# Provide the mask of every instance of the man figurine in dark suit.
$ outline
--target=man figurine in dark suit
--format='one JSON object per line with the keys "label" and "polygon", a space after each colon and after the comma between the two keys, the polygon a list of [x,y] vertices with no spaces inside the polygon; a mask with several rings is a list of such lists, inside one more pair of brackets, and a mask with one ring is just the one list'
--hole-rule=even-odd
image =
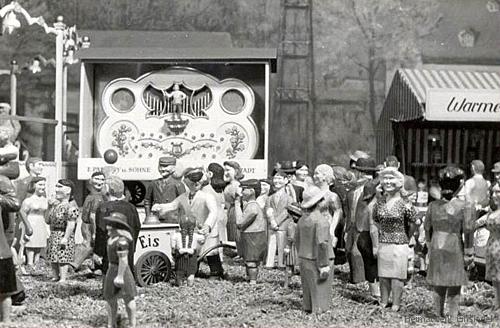
{"label": "man figurine in dark suit", "polygon": [[[151,216],[151,209],[154,204],[170,203],[171,202],[186,191],[182,182],[174,177],[173,175],[176,169],[176,159],[172,157],[161,157],[159,159],[158,170],[162,176],[161,178],[151,182],[146,191],[146,195],[144,201],[146,216],[147,217]],[[176,211],[163,213],[159,218],[162,223],[178,223],[178,217]]]}
{"label": "man figurine in dark suit", "polygon": [[296,180],[295,174],[297,169],[292,161],[282,161],[281,164],[281,171],[286,173],[288,177],[289,182],[286,188],[288,195],[292,198],[292,202],[296,202],[300,203],[303,199],[302,195],[304,190],[304,188],[298,185],[294,184],[295,178]]}

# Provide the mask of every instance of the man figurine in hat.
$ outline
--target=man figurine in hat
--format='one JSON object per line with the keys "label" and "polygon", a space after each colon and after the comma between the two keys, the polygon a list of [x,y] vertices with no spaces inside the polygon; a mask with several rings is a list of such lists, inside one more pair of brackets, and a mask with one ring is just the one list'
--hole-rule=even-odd
{"label": "man figurine in hat", "polygon": [[129,319],[130,327],[136,327],[136,307],[135,296],[137,295],[135,281],[130,265],[129,260],[130,245],[134,244],[132,233],[132,229],[128,223],[125,215],[118,212],[112,212],[103,218],[109,238],[107,245],[107,251],[109,264],[104,281],[103,290],[103,295],[108,304],[108,327],[117,327],[118,298],[123,298]]}
{"label": "man figurine in hat", "polygon": [[[152,216],[151,209],[154,204],[159,204],[172,202],[173,200],[186,191],[182,182],[174,177],[174,173],[176,169],[176,159],[172,157],[160,157],[159,159],[158,170],[162,177],[161,178],[151,182],[146,191],[144,202],[146,217]],[[166,223],[178,223],[178,217],[176,212],[166,212],[161,216],[159,217],[160,221]]]}
{"label": "man figurine in hat", "polygon": [[[188,188],[186,192],[182,194],[171,202],[153,205],[152,210],[159,212],[160,216],[171,211],[178,211],[179,215],[185,215],[195,220],[196,226],[195,232],[205,236],[204,249],[207,249],[218,244],[217,209],[217,201],[213,195],[205,191],[201,190],[204,184],[204,170],[201,168],[188,168],[184,171],[183,178],[184,182]],[[217,278],[222,278],[224,273],[221,261],[219,255],[207,256],[207,261],[210,268],[211,277]]]}
{"label": "man figurine in hat", "polygon": [[367,159],[371,157],[365,152],[360,150],[357,150],[352,153],[349,152],[349,157],[350,159],[349,166],[351,169],[355,169],[356,162],[361,158]]}
{"label": "man figurine in hat", "polygon": [[[297,178],[296,175],[297,169],[293,161],[282,161],[281,164],[281,171],[286,173],[289,181],[286,186],[286,191],[292,199],[292,202],[302,202],[302,196],[304,188],[296,183]],[[298,162],[301,167],[302,171],[305,165],[306,169],[308,167],[303,163]]]}
{"label": "man figurine in hat", "polygon": [[[357,177],[356,186],[353,190],[349,191],[347,196],[348,210],[346,217],[346,233],[345,237],[346,243],[345,248],[350,270],[350,279],[352,283],[360,283],[366,280],[363,258],[360,250],[358,247],[358,240],[360,235],[365,235],[370,236],[370,226],[356,221],[361,217],[358,213],[361,208],[360,202],[362,202],[364,187],[368,182],[372,181],[376,172],[376,163],[374,159],[370,157],[360,157],[353,165]],[[370,281],[370,290],[373,296],[378,297],[380,293],[378,285],[374,281]]]}
{"label": "man figurine in hat", "polygon": [[251,284],[256,284],[258,273],[258,266],[263,260],[266,253],[267,239],[266,227],[267,223],[262,210],[256,201],[256,197],[260,194],[260,181],[255,179],[241,182],[241,189],[237,193],[235,210],[237,226],[240,231],[240,241],[242,257],[245,261],[247,276]]}
{"label": "man figurine in hat", "polygon": [[301,205],[303,213],[303,216],[299,219],[295,237],[295,241],[299,260],[300,270],[303,292],[303,311],[310,313],[320,313],[328,310],[331,304],[331,299],[333,276],[333,261],[334,257],[331,238],[329,221],[324,219],[322,207],[325,206],[324,201],[324,197],[327,191],[311,185],[304,193],[304,199]]}

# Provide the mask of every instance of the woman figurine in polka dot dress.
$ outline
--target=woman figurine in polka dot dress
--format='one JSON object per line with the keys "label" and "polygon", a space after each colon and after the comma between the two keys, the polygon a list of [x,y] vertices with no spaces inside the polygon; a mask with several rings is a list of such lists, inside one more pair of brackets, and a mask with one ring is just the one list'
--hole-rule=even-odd
{"label": "woman figurine in polka dot dress", "polygon": [[380,280],[381,300],[381,306],[386,308],[391,290],[393,302],[392,311],[399,311],[404,284],[407,276],[409,249],[409,240],[408,236],[412,235],[416,218],[416,211],[411,202],[402,196],[403,191],[403,182],[404,176],[396,168],[390,167],[386,167],[379,174],[383,195],[374,206],[373,213],[373,220],[378,229],[378,248],[373,250],[374,255],[378,257],[378,275]]}
{"label": "woman figurine in polka dot dress", "polygon": [[56,185],[56,192],[55,199],[49,200],[49,207],[46,218],[46,223],[50,225],[51,234],[48,241],[47,252],[47,258],[51,263],[53,274],[52,281],[65,282],[67,275],[68,265],[74,260],[75,248],[74,232],[79,212],[77,205],[73,202],[73,192],[75,188],[73,181],[65,179],[60,179]]}

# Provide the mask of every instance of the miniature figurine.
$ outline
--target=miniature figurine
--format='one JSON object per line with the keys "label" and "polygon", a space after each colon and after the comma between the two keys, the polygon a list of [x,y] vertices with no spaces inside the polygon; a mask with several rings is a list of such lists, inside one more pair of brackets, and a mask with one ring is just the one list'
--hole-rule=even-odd
{"label": "miniature figurine", "polygon": [[296,169],[295,174],[295,179],[292,183],[305,189],[310,185],[314,183],[309,173],[309,166],[304,162],[300,160],[297,160],[294,165]]}
{"label": "miniature figurine", "polygon": [[410,251],[409,245],[410,237],[413,235],[417,213],[411,202],[402,194],[404,191],[404,175],[395,167],[388,166],[378,173],[383,194],[377,200],[373,209],[373,222],[376,226],[378,231],[378,248],[373,250],[373,255],[377,257],[378,274],[380,283],[381,300],[380,304],[383,309],[388,305],[389,297],[392,291],[392,310],[396,312],[400,310],[401,300],[403,292],[404,282],[408,276],[408,259]]}
{"label": "miniature figurine", "polygon": [[[3,223],[0,226],[0,282],[0,321],[5,322],[9,322],[12,302],[12,295],[19,293],[20,288],[17,284],[12,252],[6,237]],[[0,212],[16,211],[19,210],[19,203],[16,197],[15,191],[9,179],[4,176],[0,176]],[[31,235],[31,231],[27,231],[27,235]]]}
{"label": "miniature figurine", "polygon": [[48,201],[45,195],[46,181],[45,177],[34,177],[31,181],[31,186],[28,192],[33,194],[22,202],[21,208],[19,212],[24,221],[28,221],[33,232],[32,236],[26,241],[25,245],[27,261],[26,265],[29,273],[34,273],[34,265],[38,262],[40,255],[40,251],[47,246],[48,232],[44,217],[48,207]]}
{"label": "miniature figurine", "polygon": [[80,213],[76,204],[72,202],[75,186],[72,180],[62,179],[57,182],[56,187],[55,199],[49,199],[49,209],[46,216],[46,223],[50,225],[51,233],[49,237],[47,249],[47,260],[51,262],[53,276],[51,280],[55,282],[65,282],[67,278],[68,265],[74,260],[75,250],[74,229],[75,231],[76,221]]}
{"label": "miniature figurine", "polygon": [[302,211],[299,204],[293,203],[287,206],[287,210],[292,219],[292,220],[288,225],[286,234],[287,240],[287,244],[284,251],[285,255],[285,265],[286,263],[284,288],[288,288],[290,283],[291,278],[295,273],[295,268],[298,264],[298,258],[297,251],[295,243],[295,236],[296,232],[297,224],[302,215]]}
{"label": "miniature figurine", "polygon": [[464,188],[465,197],[466,201],[474,203],[476,210],[477,215],[476,219],[486,214],[489,209],[490,195],[490,188],[491,184],[490,181],[486,180],[483,175],[484,173],[485,167],[484,163],[480,160],[475,159],[471,163],[471,171],[473,176],[465,181]]}
{"label": "miniature figurine", "polygon": [[[196,232],[206,237],[205,243],[209,243],[211,239],[216,241],[217,235],[217,202],[213,195],[203,190],[201,190],[204,182],[203,180],[204,172],[202,168],[187,168],[184,172],[184,182],[189,190],[178,197],[170,203],[152,205],[152,211],[158,211],[161,216],[167,212],[179,209],[179,212],[196,220]],[[224,274],[219,255],[210,256],[210,261],[209,265],[211,278],[222,278]]]}
{"label": "miniature figurine", "polygon": [[227,211],[227,240],[233,242],[238,242],[238,232],[236,224],[235,209],[235,200],[237,191],[240,185],[240,181],[244,178],[241,167],[237,162],[233,161],[227,161],[223,163],[225,173],[224,174],[224,179],[227,184],[224,190],[224,195],[226,203],[225,207]]}
{"label": "miniature figurine", "polygon": [[494,307],[496,311],[497,318],[500,318],[500,206],[500,184],[494,184],[492,188],[492,201],[495,205],[496,210],[491,210],[484,219],[486,228],[490,233],[486,248],[486,280],[491,281],[495,291],[495,303]]}
{"label": "miniature figurine", "polygon": [[[28,221],[20,219],[16,220],[18,210],[20,201],[15,210],[3,210],[1,214],[7,240],[11,247],[12,258],[16,269],[25,270],[21,265],[23,252],[19,252],[15,247],[21,248],[24,244],[25,238],[31,236],[32,230]],[[19,162],[12,160],[18,158],[18,148],[12,144],[13,137],[12,130],[5,126],[0,126],[0,147],[3,147],[0,158],[0,176],[4,176],[10,180],[17,179],[20,173]],[[24,288],[22,283],[16,275],[17,284],[17,290],[11,294],[12,304],[21,305],[25,298]]]}
{"label": "miniature figurine", "polygon": [[82,218],[81,232],[83,239],[82,247],[77,247],[75,251],[75,259],[70,265],[77,271],[88,256],[92,256],[92,252],[96,236],[96,213],[97,209],[104,200],[103,189],[105,182],[105,176],[103,172],[97,171],[92,173],[88,188],[90,193],[87,196],[82,207],[81,220]]}
{"label": "miniature figurine", "polygon": [[[364,187],[365,184],[373,180],[376,173],[376,160],[368,156],[364,156],[361,151],[355,155],[360,157],[350,166],[355,170],[356,180],[352,187],[347,194],[347,205],[348,210],[346,214],[345,235],[345,248],[350,270],[350,283],[358,283],[366,281],[364,264],[362,255],[358,247],[357,242],[360,232],[358,229],[356,219],[358,215],[357,213],[361,206]],[[362,231],[369,234],[369,228],[366,232],[366,225]]]}
{"label": "miniature figurine", "polygon": [[[0,128],[2,129],[6,129],[8,132],[10,136],[10,140],[13,144],[15,142],[21,130],[21,125],[19,121],[10,119],[4,119],[0,120]],[[0,104],[0,115],[11,115],[11,105],[7,103],[3,102],[1,103]]]}
{"label": "miniature figurine", "polygon": [[[267,223],[262,210],[256,200],[260,193],[260,180],[248,180],[241,182],[241,188],[238,192],[235,202],[235,210],[237,226],[240,231],[240,241],[242,256],[245,262],[247,276],[249,280],[250,284],[256,284],[258,273],[258,267],[263,260],[266,253],[267,236],[266,235],[266,227]],[[243,200],[243,211],[241,204]]]}
{"label": "miniature figurine", "polygon": [[261,192],[259,196],[258,196],[256,200],[259,205],[264,212],[265,209],[265,205],[269,196],[271,190],[271,186],[272,182],[268,179],[262,179],[260,180]]}
{"label": "miniature figurine", "polygon": [[303,311],[310,313],[320,313],[328,310],[331,303],[331,299],[333,276],[333,262],[334,257],[331,238],[329,221],[324,219],[323,210],[324,202],[324,198],[327,192],[315,186],[311,186],[304,191],[304,199],[301,205],[303,211],[303,215],[298,222],[295,239],[299,260],[301,277],[303,292]]}
{"label": "miniature figurine", "polygon": [[278,169],[273,178],[273,185],[275,191],[267,200],[265,213],[269,223],[268,248],[265,268],[275,268],[275,254],[278,253],[277,264],[278,268],[285,269],[284,256],[284,250],[286,242],[286,235],[287,227],[290,221],[290,217],[286,209],[287,206],[293,203],[293,199],[287,192],[286,186],[289,184],[288,174]]}
{"label": "miniature figurine", "polygon": [[196,226],[196,219],[191,216],[180,216],[180,231],[174,234],[172,241],[172,248],[175,259],[176,280],[175,285],[180,287],[185,279],[187,279],[187,286],[193,286],[194,282],[194,277],[198,268],[197,261],[201,245],[205,242],[205,236],[195,232]]}
{"label": "miniature figurine", "polygon": [[[41,158],[35,157],[30,157],[26,160],[25,165],[26,169],[29,174],[28,176],[15,181],[16,194],[21,205],[27,197],[33,195],[30,191],[31,181],[36,177],[40,177],[43,169]],[[15,237],[13,241],[13,246],[16,251],[16,262],[20,265],[23,263],[24,252],[26,240],[26,233],[25,235],[26,226],[23,222],[23,219],[20,214],[12,214],[13,218],[12,219],[15,231],[14,232]],[[26,274],[25,267],[20,266],[20,269],[23,274]]]}
{"label": "miniature figurine", "polygon": [[467,267],[473,263],[474,256],[473,237],[473,227],[476,216],[475,209],[476,203],[462,200],[457,197],[457,192],[461,186],[461,181],[464,175],[464,171],[457,167],[447,166],[439,171],[439,183],[442,189],[442,199],[430,202],[426,216],[425,227],[426,240],[430,255],[426,280],[434,288],[434,314],[439,317],[444,317],[445,296],[448,302],[448,315],[455,324],[459,313],[459,305],[461,286],[467,285],[468,279]]}
{"label": "miniature figurine", "polygon": [[429,196],[427,189],[427,185],[424,179],[420,179],[417,183],[417,194],[416,201],[414,205],[417,211],[418,215],[418,219],[416,223],[417,227],[416,234],[417,234],[415,248],[415,263],[418,267],[419,272],[424,273],[427,269],[427,249],[425,246],[425,231],[424,227],[425,221],[425,215],[428,208],[428,204]]}
{"label": "miniature figurine", "polygon": [[126,216],[121,213],[113,212],[103,218],[108,233],[107,250],[109,265],[106,274],[103,287],[103,295],[108,304],[108,327],[113,328],[117,326],[118,299],[122,298],[124,301],[131,328],[136,326],[136,305],[135,298],[137,294],[134,277],[130,268],[129,261],[129,255],[130,245],[133,244],[132,229],[127,222]]}
{"label": "miniature figurine", "polygon": [[[150,217],[152,215],[151,207],[155,204],[159,204],[172,202],[173,200],[186,191],[184,186],[181,181],[180,181],[173,176],[176,169],[176,159],[172,157],[160,157],[158,164],[158,170],[162,176],[161,178],[151,182],[146,191],[144,202],[146,217]],[[166,223],[178,223],[178,215],[176,211],[165,213],[159,217],[159,221]]]}
{"label": "miniature figurine", "polygon": [[182,101],[186,99],[187,97],[185,93],[181,91],[180,92],[180,87],[178,83],[173,84],[173,90],[171,93],[165,92],[165,95],[170,98],[172,98],[172,103],[177,114],[180,114],[182,106]]}
{"label": "miniature figurine", "polygon": [[116,212],[123,214],[127,218],[127,223],[131,229],[132,241],[129,246],[128,261],[130,267],[133,273],[134,265],[134,253],[141,225],[137,209],[134,205],[127,201],[124,192],[125,188],[124,183],[118,176],[111,176],[106,179],[104,188],[105,200],[96,210],[96,235],[94,249],[95,257],[98,257],[102,263],[102,271],[107,273],[108,265],[107,245],[108,237],[104,217],[111,213]]}
{"label": "miniature figurine", "polygon": [[[202,253],[210,248],[212,248],[220,243],[227,243],[227,237],[226,228],[227,218],[224,210],[225,202],[224,194],[223,194],[226,183],[224,180],[224,168],[220,165],[216,163],[210,163],[208,166],[204,176],[202,191],[212,194],[216,200],[217,204],[217,228],[208,235],[200,251]],[[223,261],[223,252],[219,251],[218,247],[206,254],[206,258],[209,266],[214,266],[210,271],[217,272],[223,272],[221,261]],[[219,256],[219,259],[214,258]]]}
{"label": "miniature figurine", "polygon": [[[304,189],[301,183],[297,184],[297,178],[296,174],[297,172],[296,163],[289,161],[284,161],[280,163],[281,167],[281,171],[286,173],[289,182],[286,186],[286,190],[287,194],[292,198],[292,202],[296,202],[300,203],[303,199],[302,196]],[[300,162],[299,163],[304,169],[305,164]],[[311,179],[306,179],[309,181]]]}

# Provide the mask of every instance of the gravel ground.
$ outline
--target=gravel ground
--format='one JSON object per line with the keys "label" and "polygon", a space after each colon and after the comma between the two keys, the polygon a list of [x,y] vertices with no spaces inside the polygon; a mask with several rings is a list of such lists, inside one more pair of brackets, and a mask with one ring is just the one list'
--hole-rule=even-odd
{"label": "gravel ground", "polygon": [[[243,266],[236,264],[224,264],[229,279],[221,281],[196,278],[194,287],[174,287],[165,283],[146,288],[138,288],[138,327],[164,327],[168,326],[191,327],[322,327],[330,326],[345,327],[383,327],[420,326],[452,327],[454,325],[431,319],[432,294],[425,285],[424,277],[416,276],[410,288],[407,284],[404,299],[405,305],[399,314],[388,309],[382,310],[374,303],[367,290],[368,286],[364,284],[353,285],[347,282],[348,270],[347,265],[337,266],[333,289],[333,306],[329,312],[319,315],[309,315],[301,312],[301,297],[300,276],[294,276],[289,290],[282,287],[283,273],[275,270],[261,270],[258,285],[250,285],[245,282],[245,271]],[[13,308],[12,323],[2,327],[106,327],[106,303],[100,298],[101,279],[89,279],[75,273],[68,283],[56,284],[48,281],[48,271],[42,263],[39,267],[41,275],[22,277],[28,297],[23,306]],[[470,285],[461,302],[461,322],[453,324],[460,327],[499,326],[493,318],[493,289],[482,281]],[[124,307],[120,304],[120,326],[125,327],[127,322]],[[209,269],[202,264],[201,271],[206,273]]]}

